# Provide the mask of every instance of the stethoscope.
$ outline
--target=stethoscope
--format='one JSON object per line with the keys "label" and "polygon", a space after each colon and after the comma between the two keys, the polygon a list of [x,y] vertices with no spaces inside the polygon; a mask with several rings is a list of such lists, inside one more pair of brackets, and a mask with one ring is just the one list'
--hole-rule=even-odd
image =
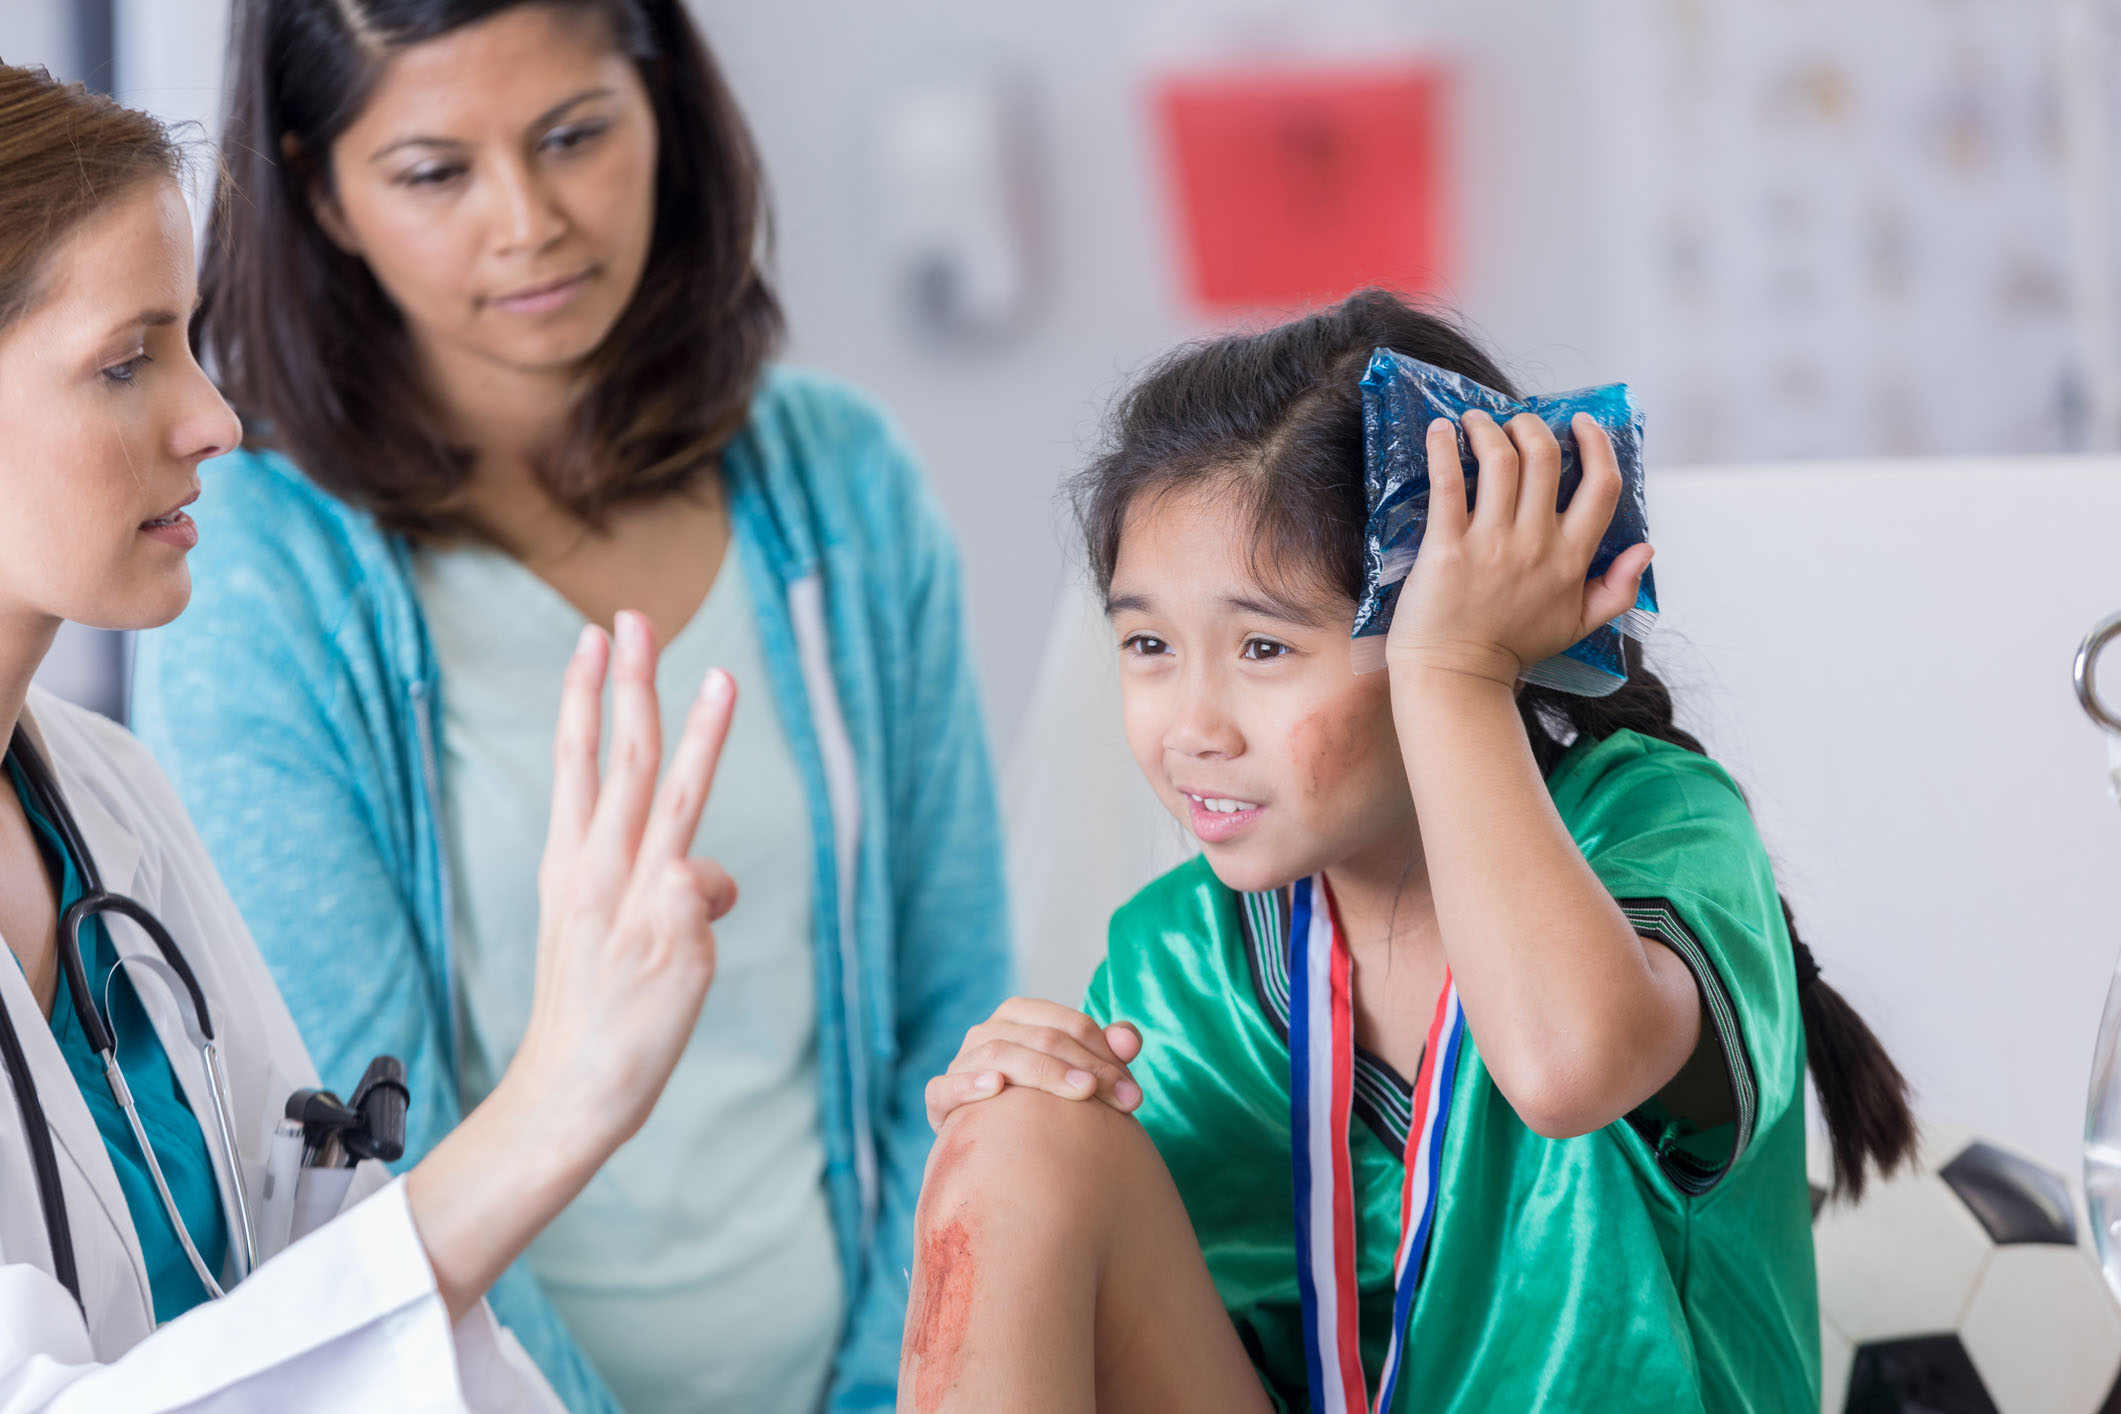
{"label": "stethoscope", "polygon": [[[257,1264],[257,1239],[230,1112],[229,1089],[204,993],[183,953],[159,920],[139,901],[104,890],[93,859],[50,769],[18,725],[9,750],[42,814],[54,822],[66,854],[81,877],[83,893],[63,914],[57,930],[58,953],[75,1013],[143,1157],[161,1203],[189,1261],[209,1295],[217,1299],[225,1293],[195,1245],[167,1183],[117,1059],[115,1038],[105,1018],[110,1008],[110,984],[121,967],[139,968],[157,975],[176,1002],[189,1040],[199,1051],[207,1083],[216,1134],[230,1179],[239,1228],[235,1256],[239,1281]],[[19,1038],[4,1006],[0,1006],[0,1054],[20,1109],[50,1245],[54,1275],[81,1302],[79,1276],[53,1142]],[[159,956],[121,956],[105,980],[102,1011],[97,1009],[83,962],[81,929],[101,914],[117,914],[135,922],[154,944]]]}

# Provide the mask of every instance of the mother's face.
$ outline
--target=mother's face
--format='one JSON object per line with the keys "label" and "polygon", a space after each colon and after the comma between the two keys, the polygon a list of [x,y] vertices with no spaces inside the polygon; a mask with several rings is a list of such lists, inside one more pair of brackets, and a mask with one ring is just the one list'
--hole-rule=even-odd
{"label": "mother's face", "polygon": [[103,628],[150,628],[173,618],[189,599],[187,556],[197,534],[182,508],[198,494],[197,463],[234,447],[241,432],[235,418],[192,357],[185,333],[197,298],[190,219],[175,183],[159,178],[141,181],[68,235],[47,257],[29,310],[0,333],[0,617],[16,620],[69,620]]}
{"label": "mother's face", "polygon": [[319,217],[337,244],[363,259],[430,361],[531,371],[569,371],[598,346],[618,321],[640,280],[653,234],[658,136],[653,108],[632,60],[614,49],[607,22],[593,12],[561,5],[526,3],[392,55],[363,111],[332,144],[329,191],[318,203]]}

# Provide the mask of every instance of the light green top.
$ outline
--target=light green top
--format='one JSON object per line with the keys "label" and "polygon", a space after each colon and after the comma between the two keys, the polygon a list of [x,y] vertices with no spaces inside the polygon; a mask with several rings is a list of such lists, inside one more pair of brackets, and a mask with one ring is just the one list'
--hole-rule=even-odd
{"label": "light green top", "polygon": [[[700,609],[666,647],[657,670],[667,760],[705,670],[721,665],[738,681],[739,704],[693,853],[719,860],[741,887],[738,907],[717,926],[718,971],[695,1034],[650,1119],[530,1248],[530,1264],[573,1333],[631,1414],[720,1409],[808,1414],[820,1405],[840,1334],[846,1298],[823,1177],[813,919],[812,834],[802,785],[767,679],[749,591],[733,550]],[[585,620],[562,597],[507,555],[483,547],[418,552],[414,579],[441,667],[444,811],[451,875],[466,1108],[486,1096],[519,1044],[530,1011],[537,930],[536,878],[552,789],[551,747],[563,670]]]}
{"label": "light green top", "polygon": [[[1730,1067],[1736,1123],[1697,1134],[1642,1110],[1587,1136],[1550,1141],[1523,1125],[1489,1076],[1470,1030],[1462,1042],[1434,1231],[1412,1311],[1396,1414],[1539,1409],[1625,1414],[1811,1414],[1819,1408],[1819,1322],[1805,1169],[1804,1042],[1788,939],[1768,861],[1738,789],[1712,760],[1624,731],[1570,750],[1548,781],[1558,812],[1592,867],[1639,932],[1672,948],[1693,971]],[[1141,1117],[1181,1192],[1217,1288],[1266,1386],[1283,1410],[1307,1408],[1290,1173],[1287,893],[1237,895],[1197,859],[1150,885],[1113,918],[1109,953],[1085,1004],[1099,1020],[1129,1019],[1143,1030]],[[1358,1050],[1351,1135],[1358,1216],[1357,1263],[1363,1362],[1373,1393],[1389,1336],[1411,1088],[1381,1060]]]}

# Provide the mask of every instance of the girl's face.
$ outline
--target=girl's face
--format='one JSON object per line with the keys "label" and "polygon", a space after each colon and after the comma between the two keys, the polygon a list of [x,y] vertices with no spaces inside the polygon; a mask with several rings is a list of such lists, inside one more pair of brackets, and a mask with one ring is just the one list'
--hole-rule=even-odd
{"label": "girl's face", "polygon": [[528,3],[406,49],[390,58],[365,108],[331,146],[329,192],[318,201],[318,217],[338,245],[363,259],[430,361],[500,370],[569,371],[597,347],[619,320],[641,279],[653,235],[658,136],[652,105],[633,62],[613,48],[608,22],[595,13],[565,5]]}
{"label": "girl's face", "polygon": [[1130,750],[1162,802],[1197,837],[1216,876],[1236,891],[1267,890],[1379,849],[1404,857],[1414,840],[1414,811],[1393,725],[1387,674],[1355,675],[1349,656],[1354,603],[1323,589],[1297,597],[1263,585],[1250,573],[1251,530],[1226,486],[1212,481],[1137,501],[1127,517],[1109,594],[1109,616],[1121,649],[1123,714]]}
{"label": "girl's face", "polygon": [[190,218],[175,183],[159,178],[142,181],[76,230],[49,256],[36,302],[0,338],[0,616],[124,629],[154,627],[176,617],[190,597],[187,555],[197,531],[181,508],[197,497],[199,461],[234,448],[241,434],[237,420],[193,359],[185,332],[197,299]]}

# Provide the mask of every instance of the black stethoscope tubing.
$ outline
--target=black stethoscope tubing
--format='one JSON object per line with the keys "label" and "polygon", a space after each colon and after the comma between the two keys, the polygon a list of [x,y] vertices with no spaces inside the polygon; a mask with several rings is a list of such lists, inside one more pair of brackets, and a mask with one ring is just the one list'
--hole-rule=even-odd
{"label": "black stethoscope tubing", "polygon": [[94,1005],[80,946],[80,930],[90,916],[111,911],[131,919],[143,929],[186,988],[206,1040],[215,1039],[205,995],[183,954],[158,919],[137,901],[104,890],[93,858],[52,772],[18,725],[8,754],[15,759],[36,799],[61,836],[63,849],[82,878],[82,894],[66,911],[58,926],[59,959],[67,975],[74,1009],[93,1050],[102,1053],[116,1050],[115,1037]]}
{"label": "black stethoscope tubing", "polygon": [[[15,761],[38,806],[59,832],[64,851],[82,878],[83,894],[64,913],[57,929],[58,952],[76,1015],[93,1049],[105,1055],[115,1053],[115,1038],[93,1002],[80,947],[79,930],[92,915],[111,911],[132,919],[147,935],[190,995],[201,1033],[211,1042],[212,1024],[202,988],[184,956],[160,921],[136,901],[104,890],[92,856],[52,772],[18,724],[6,755]],[[52,1137],[19,1036],[5,1007],[0,1005],[0,1050],[23,1122],[51,1251],[54,1277],[82,1304],[77,1262]]]}
{"label": "black stethoscope tubing", "polygon": [[17,1031],[5,1006],[0,1004],[0,1051],[20,1114],[38,1190],[50,1251],[54,1277],[68,1290],[85,1315],[73,1242],[52,1135]]}

